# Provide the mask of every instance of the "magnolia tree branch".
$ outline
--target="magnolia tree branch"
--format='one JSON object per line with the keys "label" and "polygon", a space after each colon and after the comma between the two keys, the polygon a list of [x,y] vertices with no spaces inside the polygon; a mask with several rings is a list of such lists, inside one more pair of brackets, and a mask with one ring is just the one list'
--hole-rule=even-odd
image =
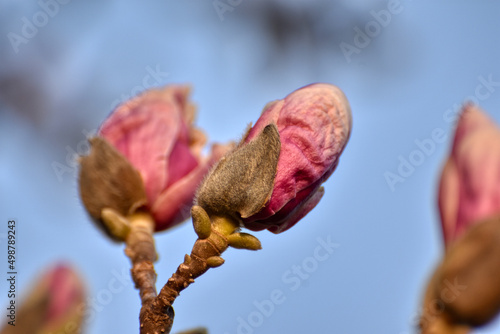
{"label": "magnolia tree branch", "polygon": [[260,241],[252,235],[238,232],[240,223],[227,217],[210,217],[200,206],[194,206],[192,210],[194,228],[199,237],[195,242],[190,255],[186,254],[183,262],[161,290],[157,297],[154,288],[155,275],[152,263],[156,258],[154,254],[154,242],[152,236],[152,228],[145,228],[143,220],[138,218],[138,222],[131,221],[131,230],[127,242],[127,254],[131,259],[133,264],[132,275],[137,287],[140,291],[142,303],[143,303],[140,316],[141,326],[141,334],[169,333],[173,322],[174,314],[172,305],[178,295],[186,288],[209,269],[222,265],[225,261],[219,256],[230,246],[236,248],[256,250],[261,248]]}
{"label": "magnolia tree branch", "polygon": [[261,248],[260,241],[252,235],[238,232],[240,224],[235,219],[217,216],[209,217],[205,210],[198,206],[194,206],[192,210],[194,228],[199,237],[195,242],[190,255],[186,254],[183,262],[157,295],[155,284],[157,279],[153,263],[157,260],[154,238],[154,221],[150,214],[145,212],[139,212],[129,216],[126,222],[109,212],[104,215],[107,226],[114,231],[124,231],[126,246],[125,253],[132,263],[131,275],[140,296],[142,305],[139,317],[141,334],[151,334],[170,333],[174,318],[173,303],[182,290],[186,288],[209,269],[222,265],[225,261],[219,256],[229,247],[256,250]]}
{"label": "magnolia tree branch", "polygon": [[198,277],[205,273],[208,269],[217,267],[223,264],[224,260],[220,256],[229,246],[227,235],[233,234],[237,227],[229,219],[219,218],[214,221],[214,224],[209,225],[210,229],[207,229],[208,233],[202,235],[203,238],[198,238],[194,244],[190,255],[185,255],[184,261],[177,269],[177,270],[167,282],[160,292],[157,299],[159,304],[166,306],[172,305],[179,293],[190,285]]}

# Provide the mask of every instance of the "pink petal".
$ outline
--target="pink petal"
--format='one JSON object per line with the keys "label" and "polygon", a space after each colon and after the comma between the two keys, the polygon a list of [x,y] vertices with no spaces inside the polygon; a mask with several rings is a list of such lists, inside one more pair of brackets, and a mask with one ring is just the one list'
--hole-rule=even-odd
{"label": "pink petal", "polygon": [[170,154],[168,164],[168,169],[167,173],[168,177],[168,183],[166,186],[167,188],[179,180],[183,177],[189,174],[192,170],[198,166],[199,162],[193,155],[189,147],[189,143],[179,140],[177,140],[174,145]]}
{"label": "pink petal", "polygon": [[439,200],[445,239],[448,242],[458,237],[473,224],[489,217],[500,213],[500,129],[478,107],[469,104],[465,106],[457,127],[450,160],[443,172]]}
{"label": "pink petal", "polygon": [[192,171],[177,182],[173,184],[162,193],[159,196],[157,200],[152,207],[152,212],[156,222],[156,232],[175,225],[187,219],[190,215],[190,211],[197,188],[209,170],[229,149],[233,145],[213,145],[210,157],[205,161],[201,163]]}
{"label": "pink petal", "polygon": [[245,227],[251,230],[256,231],[267,229],[272,232],[276,234],[282,233],[287,230],[293,226],[312,210],[319,202],[324,194],[324,188],[320,187],[314,192],[309,194],[307,198],[301,201],[299,205],[293,203],[295,206],[293,210],[285,217],[282,218],[282,219],[271,222],[267,220],[264,222],[259,222],[258,220],[253,222],[245,223]]}
{"label": "pink petal", "polygon": [[49,273],[49,296],[50,300],[47,312],[47,321],[56,321],[64,315],[72,305],[80,304],[83,300],[83,289],[82,284],[79,278],[72,269],[65,265],[60,264]]}
{"label": "pink petal", "polygon": [[273,193],[270,201],[265,209],[269,216],[280,210],[301,191],[305,189],[322,178],[325,173],[332,174],[332,166],[336,166],[339,158],[349,138],[352,125],[352,121],[349,104],[344,94],[335,86],[327,84],[313,84],[294,91],[283,100],[270,103],[249,134],[247,141],[255,137],[264,127],[272,122],[276,123],[280,134],[281,150]]}
{"label": "pink petal", "polygon": [[[144,181],[149,202],[153,203],[168,183],[168,158],[176,142],[181,134],[182,127],[185,123],[183,112],[188,92],[185,87],[174,87],[170,86],[161,90],[151,90],[131,100],[117,108],[103,124],[99,133],[104,137],[123,154],[127,157],[134,167],[139,170]],[[188,137],[184,134],[186,142]]]}

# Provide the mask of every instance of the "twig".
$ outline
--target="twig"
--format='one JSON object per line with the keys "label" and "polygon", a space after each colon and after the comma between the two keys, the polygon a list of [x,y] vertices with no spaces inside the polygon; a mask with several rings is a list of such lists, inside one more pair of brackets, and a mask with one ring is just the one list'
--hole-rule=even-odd
{"label": "twig", "polygon": [[[150,318],[148,318],[148,323],[143,323],[141,318],[141,325],[148,326],[148,330],[140,333],[169,333],[170,327],[167,332],[166,325],[159,329],[161,322],[164,321],[171,325],[173,321],[173,310],[172,305],[175,300],[182,290],[188,287],[198,277],[205,273],[208,269],[217,267],[223,264],[224,260],[219,256],[230,246],[235,248],[255,250],[261,249],[260,241],[252,235],[245,233],[239,233],[239,222],[234,219],[227,217],[209,217],[205,210],[198,206],[194,206],[192,210],[193,222],[194,228],[199,237],[195,242],[190,255],[186,254],[183,262],[161,290],[159,294],[150,305]],[[160,318],[162,314],[170,314],[172,316]],[[161,331],[165,328],[165,332]]]}
{"label": "twig", "polygon": [[239,227],[229,219],[217,217],[212,221],[210,232],[208,237],[204,239],[198,238],[194,244],[190,255],[185,254],[184,262],[179,266],[177,270],[167,282],[160,292],[157,298],[160,305],[167,306],[172,305],[179,293],[190,285],[198,277],[205,273],[208,269],[217,267],[223,264],[224,260],[220,256],[228,247],[229,245],[227,236],[233,233]]}
{"label": "twig", "polygon": [[169,333],[172,325],[174,316],[173,312],[163,309],[158,310],[154,305],[155,299],[157,295],[155,283],[156,283],[156,275],[153,264],[157,259],[153,234],[154,230],[154,221],[150,214],[142,212],[136,213],[128,217],[130,225],[130,230],[127,236],[125,253],[130,259],[132,263],[131,275],[136,287],[139,291],[142,306],[140,313],[140,334]]}
{"label": "twig", "polygon": [[127,246],[125,252],[132,262],[132,268],[131,272],[134,283],[140,294],[142,305],[140,313],[140,334],[169,334],[174,320],[173,303],[182,290],[186,288],[209,269],[221,266],[225,262],[220,256],[229,246],[242,249],[257,250],[261,248],[260,241],[252,235],[245,233],[239,233],[239,221],[228,217],[209,217],[205,210],[198,206],[193,206],[192,211],[194,228],[199,237],[194,244],[190,255],[186,254],[183,262],[157,295],[155,286],[156,276],[153,263],[157,259],[153,237],[154,227],[154,221],[148,213],[137,213],[129,217],[130,230],[126,238]]}

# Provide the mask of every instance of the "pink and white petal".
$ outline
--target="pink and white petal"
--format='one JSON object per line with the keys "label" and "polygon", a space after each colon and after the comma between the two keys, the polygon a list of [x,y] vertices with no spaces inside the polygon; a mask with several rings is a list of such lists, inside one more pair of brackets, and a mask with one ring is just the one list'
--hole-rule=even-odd
{"label": "pink and white petal", "polygon": [[462,176],[461,183],[461,203],[459,210],[457,224],[457,229],[464,230],[474,223],[496,214],[500,214],[500,130],[491,127],[477,130],[469,135],[461,144],[457,151],[457,162]]}
{"label": "pink and white petal", "polygon": [[496,125],[478,106],[468,104],[464,106],[459,119],[455,133],[451,157],[444,169],[441,179],[439,202],[443,231],[446,245],[460,236],[471,226],[495,214],[500,214],[500,130]]}
{"label": "pink and white petal", "polygon": [[206,165],[200,165],[188,175],[178,181],[161,193],[158,197],[151,210],[156,223],[155,230],[160,231],[173,226],[187,219],[190,215],[190,209],[193,203],[194,195],[199,184],[203,179],[210,168]]}
{"label": "pink and white petal", "polygon": [[50,275],[49,282],[49,294],[50,298],[47,313],[47,322],[56,321],[62,317],[66,312],[70,310],[71,306],[76,306],[83,302],[84,296],[84,290],[82,282],[75,272],[69,267],[67,265],[59,264],[47,275]]}
{"label": "pink and white petal", "polygon": [[[264,126],[272,122],[276,122],[280,134],[281,150],[273,193],[269,202],[261,213],[270,216],[279,211],[299,193],[320,179],[326,174],[330,175],[333,170],[330,166],[336,166],[350,135],[352,120],[349,103],[342,91],[335,86],[328,84],[313,84],[297,90],[288,95],[285,99],[273,102],[263,113],[249,134],[247,141],[255,137]],[[258,219],[263,219],[260,213]]]}
{"label": "pink and white petal", "polygon": [[100,130],[100,135],[104,137],[123,154],[141,174],[145,183],[146,193],[151,204],[168,183],[167,167],[167,159],[180,132],[182,123],[178,106],[173,104],[173,98],[163,91],[152,90],[132,100],[117,108],[103,124]]}
{"label": "pink and white petal", "polygon": [[190,215],[190,210],[193,204],[195,193],[199,185],[212,166],[234,145],[232,144],[223,145],[215,143],[212,147],[211,153],[207,161],[203,162],[188,174],[172,185],[159,195],[151,210],[156,223],[156,232],[175,225],[187,219]]}

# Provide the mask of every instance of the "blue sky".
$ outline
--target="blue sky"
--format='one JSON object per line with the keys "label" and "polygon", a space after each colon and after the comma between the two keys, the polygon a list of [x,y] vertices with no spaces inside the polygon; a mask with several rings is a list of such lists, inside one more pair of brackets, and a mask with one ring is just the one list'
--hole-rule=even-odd
{"label": "blue sky", "polygon": [[[138,333],[139,297],[127,275],[130,266],[122,245],[110,243],[89,221],[79,202],[71,151],[84,152],[85,133],[95,130],[117,102],[142,89],[146,75],[155,86],[171,83],[191,83],[199,114],[197,124],[205,129],[212,141],[238,140],[247,124],[256,120],[266,102],[281,98],[297,88],[313,82],[330,82],[344,90],[351,104],[354,130],[337,169],[325,184],[326,194],[317,207],[295,227],[280,235],[263,232],[255,233],[264,247],[258,252],[230,249],[223,256],[227,263],[208,272],[182,293],[174,305],[176,314],[173,332],[206,325],[212,333],[301,333],[305,332],[411,334],[425,282],[443,252],[436,203],[436,189],[441,167],[448,153],[454,125],[453,117],[461,104],[477,94],[477,87],[482,85],[479,104],[500,123],[500,3],[493,1],[401,1],[384,26],[372,31],[369,43],[347,58],[341,51],[340,42],[355,46],[356,30],[376,25],[374,14],[394,6],[394,1],[339,1],[341,11],[324,12],[322,18],[342,31],[313,49],[306,36],[292,40],[284,47],[278,47],[257,18],[246,13],[258,13],[262,0],[254,5],[245,1],[219,16],[211,1],[155,1],[149,4],[113,1],[94,3],[68,2],[16,50],[7,37],[9,33],[22,34],[23,16],[31,20],[42,9],[36,2],[20,4],[3,0],[1,17],[0,68],[0,146],[0,221],[18,220],[19,290],[24,292],[42,268],[60,259],[73,263],[88,283],[91,317],[86,323],[88,333]],[[158,287],[169,278],[197,238],[189,222],[158,236]],[[402,160],[417,162],[399,182],[392,185],[386,181],[387,172],[397,174]],[[317,248],[330,240],[333,245],[317,258]],[[119,281],[123,289],[111,294],[109,283]],[[67,167],[64,174],[54,172],[54,163]],[[292,1],[284,7],[305,5],[300,1]],[[12,91],[24,91],[21,98],[14,99]],[[314,5],[329,7],[329,2],[317,0]],[[40,102],[28,92],[40,92]],[[497,325],[480,333],[494,333]],[[34,107],[26,108],[23,99],[33,103]],[[427,142],[427,152],[418,147]]]}

